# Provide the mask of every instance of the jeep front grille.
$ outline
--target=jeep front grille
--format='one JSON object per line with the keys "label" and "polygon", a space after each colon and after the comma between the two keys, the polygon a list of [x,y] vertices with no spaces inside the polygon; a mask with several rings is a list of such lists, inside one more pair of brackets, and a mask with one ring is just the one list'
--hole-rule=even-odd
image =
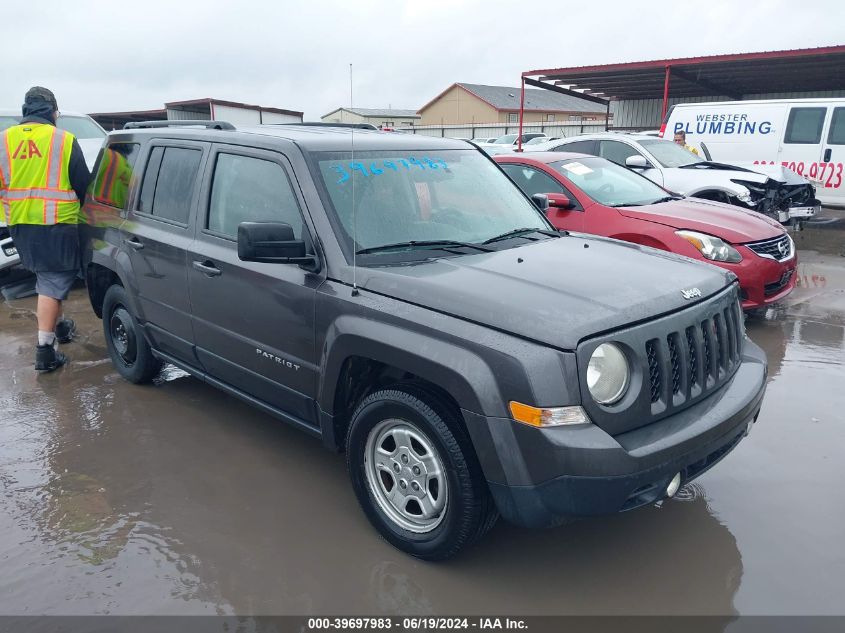
{"label": "jeep front grille", "polygon": [[766,240],[746,244],[747,247],[756,253],[761,256],[779,261],[784,261],[793,256],[793,247],[790,239],[788,235],[783,236]]}
{"label": "jeep front grille", "polygon": [[[740,305],[738,284],[734,283],[723,291],[703,299],[683,309],[622,329],[605,333],[579,344],[577,354],[583,406],[594,423],[615,437],[676,414],[710,396],[725,386],[741,366],[744,336],[743,317]],[[601,343],[615,343],[624,349],[632,368],[630,386],[633,391],[612,406],[601,405],[590,397],[585,370],[594,351]]]}
{"label": "jeep front grille", "polygon": [[[688,327],[683,332],[669,332],[663,345],[660,339],[649,339],[644,346],[648,367],[650,399],[654,409],[664,409],[668,403],[675,407],[689,400],[719,387],[730,377],[740,362],[743,336],[742,325],[742,315],[738,304],[732,303],[717,313],[695,325]],[[704,359],[704,363],[699,363],[700,358]]]}

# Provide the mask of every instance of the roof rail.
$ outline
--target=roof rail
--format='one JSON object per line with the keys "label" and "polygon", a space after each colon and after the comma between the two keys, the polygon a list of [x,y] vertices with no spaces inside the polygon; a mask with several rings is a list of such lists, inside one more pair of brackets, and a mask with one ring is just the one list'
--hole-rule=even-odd
{"label": "roof rail", "polygon": [[377,126],[367,123],[342,123],[320,122],[292,122],[290,123],[270,124],[273,125],[289,125],[311,127],[343,128],[347,128],[369,130],[378,130]]}
{"label": "roof rail", "polygon": [[228,122],[223,121],[201,120],[155,120],[153,121],[126,122],[123,129],[158,128],[173,127],[198,126],[208,129],[227,130],[236,130],[235,126]]}

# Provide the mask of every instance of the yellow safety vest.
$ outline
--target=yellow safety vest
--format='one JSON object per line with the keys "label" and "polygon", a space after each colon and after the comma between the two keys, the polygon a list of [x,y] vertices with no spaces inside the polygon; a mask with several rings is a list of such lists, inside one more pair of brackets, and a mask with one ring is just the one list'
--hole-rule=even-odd
{"label": "yellow safety vest", "polygon": [[111,149],[104,149],[101,158],[92,193],[94,199],[110,206],[124,209],[132,173],[132,168],[124,155]]}
{"label": "yellow safety vest", "polygon": [[0,200],[7,225],[30,224],[38,225],[79,224],[80,203],[70,183],[69,176],[70,155],[74,139],[73,135],[48,124],[26,123],[11,127],[0,134]]}

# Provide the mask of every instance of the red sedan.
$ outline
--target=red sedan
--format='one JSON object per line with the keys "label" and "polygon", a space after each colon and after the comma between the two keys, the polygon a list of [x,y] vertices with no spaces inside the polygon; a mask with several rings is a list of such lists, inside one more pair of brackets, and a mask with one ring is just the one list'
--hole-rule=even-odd
{"label": "red sedan", "polygon": [[639,174],[601,158],[571,153],[551,152],[547,153],[498,155],[493,158],[527,195],[547,194],[549,201],[548,219],[559,229],[600,235],[662,249],[720,266],[735,273],[739,279],[743,310],[760,308],[784,298],[795,287],[797,258],[793,241],[781,225],[758,213],[716,202],[673,195]]}

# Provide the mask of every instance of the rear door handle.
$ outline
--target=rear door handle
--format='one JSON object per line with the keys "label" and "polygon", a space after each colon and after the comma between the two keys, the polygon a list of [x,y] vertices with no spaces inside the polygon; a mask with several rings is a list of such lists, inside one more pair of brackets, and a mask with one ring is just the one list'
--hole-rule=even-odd
{"label": "rear door handle", "polygon": [[192,264],[193,268],[197,270],[210,277],[214,277],[222,275],[222,271],[215,267],[211,261],[194,261]]}
{"label": "rear door handle", "polygon": [[131,248],[135,250],[140,250],[144,248],[144,244],[137,239],[138,238],[133,237],[133,238],[126,240],[125,243]]}
{"label": "rear door handle", "polygon": [[832,155],[832,150],[831,148],[827,148],[824,153],[824,159],[823,157],[824,162],[830,162]]}

